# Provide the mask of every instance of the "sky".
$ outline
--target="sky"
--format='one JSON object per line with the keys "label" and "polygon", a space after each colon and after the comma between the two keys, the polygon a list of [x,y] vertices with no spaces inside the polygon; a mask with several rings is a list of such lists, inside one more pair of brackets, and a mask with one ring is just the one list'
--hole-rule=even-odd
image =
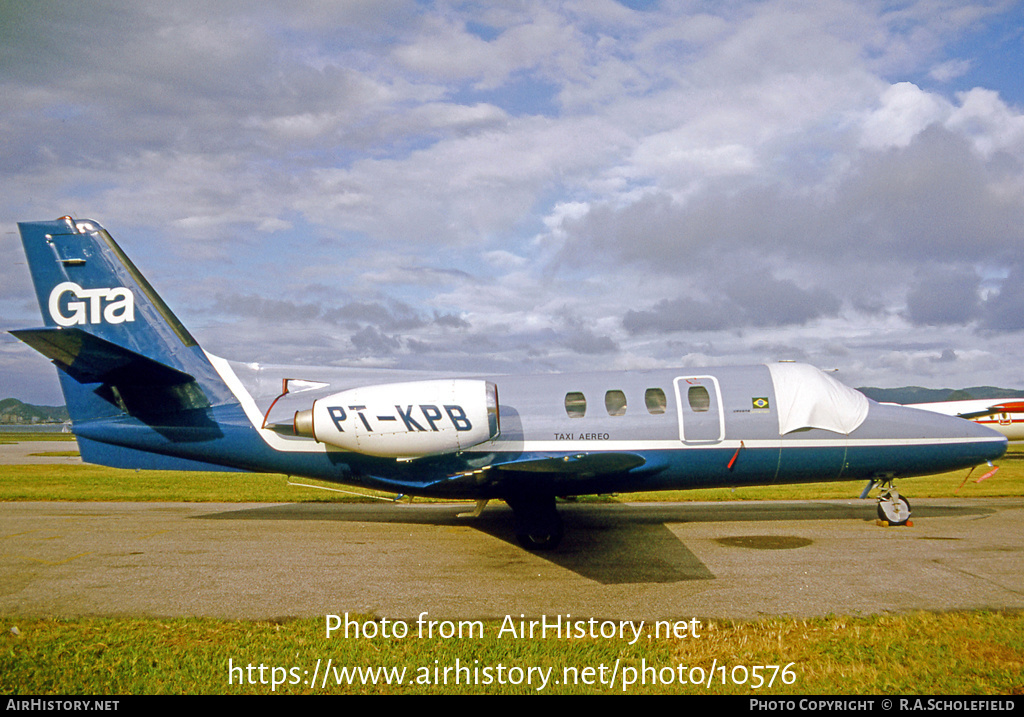
{"label": "sky", "polygon": [[207,351],[232,360],[508,373],[728,365],[796,360],[833,370],[850,386],[1024,386],[1024,4],[1000,0],[679,2],[592,0],[476,2],[394,0],[136,3],[113,0],[31,3],[0,0],[0,396],[46,405],[62,404],[54,368],[6,331],[42,325],[15,223],[73,215],[105,226]]}

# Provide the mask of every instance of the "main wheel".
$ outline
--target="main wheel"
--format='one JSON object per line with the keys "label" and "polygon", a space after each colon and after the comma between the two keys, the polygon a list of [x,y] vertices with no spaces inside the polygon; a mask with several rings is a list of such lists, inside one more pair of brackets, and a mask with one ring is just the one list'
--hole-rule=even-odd
{"label": "main wheel", "polygon": [[557,525],[551,525],[546,528],[534,529],[517,529],[516,534],[517,539],[521,546],[528,550],[534,551],[543,550],[553,550],[558,546],[563,536],[563,529],[559,521]]}
{"label": "main wheel", "polygon": [[529,550],[552,550],[558,546],[564,534],[562,522],[555,506],[554,496],[532,497],[526,499],[519,498],[507,500],[514,513],[516,537],[521,546]]}

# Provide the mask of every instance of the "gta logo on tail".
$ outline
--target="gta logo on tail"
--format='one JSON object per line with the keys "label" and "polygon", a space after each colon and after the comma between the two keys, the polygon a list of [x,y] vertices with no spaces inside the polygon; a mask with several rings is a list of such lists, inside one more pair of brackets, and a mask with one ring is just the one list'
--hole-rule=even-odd
{"label": "gta logo on tail", "polygon": [[[134,296],[130,290],[125,287],[84,289],[74,282],[63,282],[54,287],[50,294],[48,306],[50,315],[59,326],[68,327],[78,325],[106,323],[117,324],[134,321]],[[64,300],[65,294],[70,294],[69,300]]]}

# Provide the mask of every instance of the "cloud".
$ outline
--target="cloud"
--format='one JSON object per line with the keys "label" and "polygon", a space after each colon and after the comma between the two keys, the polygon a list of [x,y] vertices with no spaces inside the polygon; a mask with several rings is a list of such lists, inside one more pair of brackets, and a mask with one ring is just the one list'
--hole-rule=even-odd
{"label": "cloud", "polygon": [[967,73],[971,68],[973,64],[971,60],[965,59],[953,59],[938,64],[929,71],[929,77],[939,82],[948,82],[953,79],[960,77]]}
{"label": "cloud", "polygon": [[373,356],[388,356],[398,351],[403,344],[398,337],[387,335],[372,326],[366,326],[353,334],[350,340],[358,353]]}
{"label": "cloud", "polygon": [[1005,152],[1017,159],[1018,167],[1024,142],[1024,115],[1001,100],[997,92],[980,88],[975,88],[959,94],[960,106],[952,112],[946,124],[951,130],[960,132],[971,139],[976,149],[987,158],[997,152]]}
{"label": "cloud", "polygon": [[983,310],[984,314],[983,324],[985,328],[991,329],[1003,332],[1012,332],[1024,330],[1024,265],[1016,264],[1002,283],[998,293],[984,302]]}
{"label": "cloud", "polygon": [[[751,294],[757,292],[780,307],[795,307],[804,302],[834,314],[836,299],[865,306],[888,291],[885,284],[908,286],[915,267],[990,261],[1005,262],[1024,241],[1024,197],[1006,193],[1005,168],[978,154],[967,139],[936,125],[921,132],[905,146],[863,152],[828,192],[753,181],[732,182],[728,191],[718,182],[679,200],[666,193],[649,192],[622,206],[609,202],[593,205],[585,214],[565,219],[559,228],[566,238],[559,259],[563,267],[587,261],[639,267],[649,274],[670,275],[708,296],[723,296],[744,306],[755,302],[739,302],[740,290],[728,283],[742,275]],[[714,312],[705,312],[698,324],[725,327]],[[802,314],[789,308],[775,320],[800,322]],[[914,295],[913,317],[924,316],[919,294]],[[793,276],[791,280],[762,283],[764,276]],[[811,295],[798,295],[797,286]],[[667,301],[688,302],[675,296]]]}
{"label": "cloud", "polygon": [[840,305],[839,300],[822,289],[804,290],[790,280],[780,280],[765,275],[756,267],[749,267],[740,274],[723,277],[718,281],[710,281],[702,297],[697,299],[684,297],[661,301],[649,310],[628,310],[623,319],[623,327],[632,334],[689,331],[727,331],[751,327],[774,327],[805,324],[818,318],[837,315]]}
{"label": "cloud", "polygon": [[944,268],[930,271],[919,277],[907,298],[907,311],[909,320],[916,325],[966,325],[977,318],[981,305],[979,292],[980,284],[979,278],[970,267]]}
{"label": "cloud", "polygon": [[881,149],[889,147],[906,147],[917,135],[930,126],[940,122],[951,113],[946,102],[934,95],[923,91],[914,84],[907,82],[900,82],[887,89],[881,98],[881,107],[871,112],[862,123],[862,145],[871,149]]}
{"label": "cloud", "polygon": [[[1024,231],[1024,116],[990,68],[1000,66],[999,45],[984,41],[1013,11],[997,2],[917,2],[886,8],[855,2],[744,2],[702,7],[662,3],[638,11],[616,2],[562,3],[537,0],[498,5],[380,0],[334,4],[303,0],[256,8],[223,2],[146,5],[101,0],[94,3],[55,2],[30,10],[8,2],[0,18],[0,211],[8,223],[78,212],[105,223],[187,320],[220,348],[323,362],[375,360],[389,365],[508,370],[770,360],[779,355],[842,364],[875,379],[914,381],[949,369],[977,384],[997,381],[967,374],[986,370],[1024,385],[1024,372],[997,358],[1021,353],[1020,248]],[[21,266],[5,262],[0,316],[10,328],[38,323]]]}

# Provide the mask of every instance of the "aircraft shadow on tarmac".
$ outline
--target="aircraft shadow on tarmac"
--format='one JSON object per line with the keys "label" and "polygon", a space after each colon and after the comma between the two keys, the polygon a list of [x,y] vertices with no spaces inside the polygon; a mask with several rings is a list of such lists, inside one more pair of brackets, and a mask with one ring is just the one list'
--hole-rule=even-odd
{"label": "aircraft shadow on tarmac", "polygon": [[[803,520],[875,520],[873,500],[851,502],[806,501],[800,502],[735,502],[716,504],[683,504],[679,503],[633,504],[560,503],[559,508],[565,525],[565,536],[557,551],[539,551],[534,554],[588,579],[607,585],[657,583],[715,579],[714,575],[666,525],[699,522],[769,522]],[[491,505],[478,518],[458,517],[473,508],[470,504],[406,504],[378,505],[327,503],[297,503],[233,510],[199,516],[203,519],[230,520],[303,520],[457,526],[471,527],[521,550],[513,532],[511,511],[502,505]],[[723,539],[719,544],[741,549],[779,550],[805,547],[814,541],[804,538],[768,535]],[[960,516],[993,512],[986,508],[930,505],[915,508],[915,517]]]}

